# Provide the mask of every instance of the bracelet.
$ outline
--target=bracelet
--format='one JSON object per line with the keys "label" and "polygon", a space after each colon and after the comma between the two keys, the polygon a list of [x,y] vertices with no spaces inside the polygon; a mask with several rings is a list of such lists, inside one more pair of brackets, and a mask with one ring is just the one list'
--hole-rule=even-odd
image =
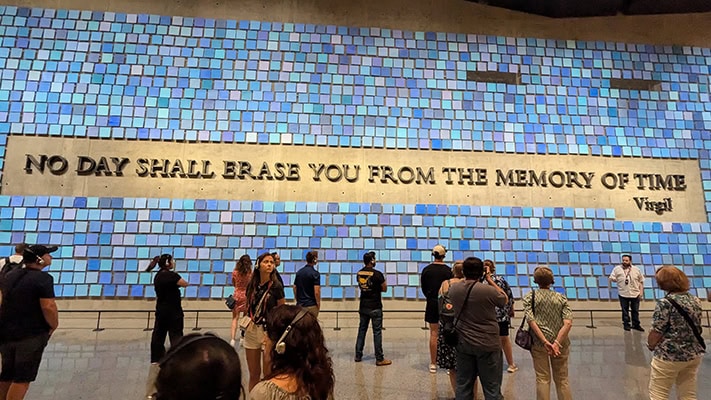
{"label": "bracelet", "polygon": [[554,344],[556,344],[560,347],[562,347],[562,346],[558,340],[556,340],[558,339],[554,340]]}

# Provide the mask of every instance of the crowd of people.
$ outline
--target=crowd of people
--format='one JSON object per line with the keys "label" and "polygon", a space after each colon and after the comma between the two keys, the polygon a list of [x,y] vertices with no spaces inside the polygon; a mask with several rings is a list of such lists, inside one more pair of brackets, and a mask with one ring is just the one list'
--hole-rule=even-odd
{"label": "crowd of people", "polygon": [[[246,255],[239,258],[230,278],[234,287],[232,323],[228,342],[212,334],[183,335],[184,321],[180,289],[189,285],[175,270],[176,261],[170,253],[154,257],[146,271],[158,270],[153,279],[156,296],[156,314],[150,349],[150,366],[146,392],[148,398],[165,400],[230,399],[248,398],[260,400],[333,399],[335,379],[331,358],[318,319],[321,303],[317,250],[306,252],[306,265],[297,272],[294,282],[296,305],[286,305],[284,284],[276,268],[281,263],[277,253],[260,254],[253,269],[251,258]],[[446,368],[457,400],[473,400],[478,380],[486,400],[502,400],[501,385],[504,372],[515,373],[519,368],[514,361],[509,333],[514,304],[513,293],[504,278],[496,273],[494,261],[471,257],[455,262],[451,269],[445,263],[446,249],[439,244],[432,250],[433,262],[422,270],[421,283],[425,299],[425,320],[429,325],[430,373]],[[44,349],[59,324],[52,274],[42,271],[51,264],[55,246],[19,244],[15,254],[0,260],[0,354],[3,360],[0,375],[0,400],[22,400],[37,376]],[[674,385],[679,399],[696,399],[696,380],[705,348],[701,327],[701,301],[690,293],[690,281],[681,269],[666,264],[655,272],[656,284],[668,294],[657,302],[647,343],[652,355],[649,393],[651,400],[667,400]],[[523,317],[532,341],[529,348],[536,379],[536,400],[550,400],[552,382],[559,400],[573,399],[568,374],[572,312],[564,295],[552,289],[555,278],[552,269],[541,265],[532,272],[536,288],[523,296]],[[383,294],[388,288],[384,274],[376,268],[376,253],[370,250],[363,255],[363,267],[355,274],[360,293],[359,312],[360,318],[353,361],[361,363],[368,326],[372,326],[376,367],[393,364],[385,357],[382,344]],[[640,269],[632,265],[630,255],[622,255],[622,264],[614,268],[608,279],[618,286],[624,330],[644,331],[638,314],[644,279]],[[246,389],[242,384],[243,371],[237,351],[240,346],[244,348],[248,375]],[[171,347],[165,351],[166,335]],[[237,331],[241,332],[238,346]]]}

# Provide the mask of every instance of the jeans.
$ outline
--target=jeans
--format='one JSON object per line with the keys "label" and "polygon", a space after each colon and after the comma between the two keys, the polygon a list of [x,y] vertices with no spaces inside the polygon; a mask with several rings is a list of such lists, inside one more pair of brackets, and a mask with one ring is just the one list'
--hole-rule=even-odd
{"label": "jeans", "polygon": [[356,359],[361,359],[363,355],[363,350],[365,343],[365,338],[368,328],[368,323],[372,320],[373,335],[375,356],[377,361],[381,361],[384,359],[384,355],[382,347],[382,326],[383,314],[382,309],[377,309],[373,310],[363,310],[359,312],[360,318],[357,340],[356,342],[355,355]]}
{"label": "jeans", "polygon": [[624,327],[630,327],[630,321],[629,310],[631,307],[631,315],[632,327],[640,327],[639,312],[640,298],[628,298],[619,296],[621,306],[622,314],[622,318]]}
{"label": "jeans", "polygon": [[651,363],[651,370],[649,388],[650,400],[668,400],[672,386],[676,385],[677,398],[681,400],[697,400],[697,375],[703,356],[700,356],[692,360],[684,362],[665,361],[654,357]]}
{"label": "jeans", "polygon": [[503,358],[501,350],[493,351],[484,351],[478,350],[461,339],[456,349],[457,349],[457,363],[455,400],[471,400],[473,397],[473,390],[477,375],[480,380],[484,394],[484,400],[502,400],[501,388],[503,369]]}
{"label": "jeans", "polygon": [[164,344],[166,336],[167,334],[169,337],[171,346],[175,344],[175,342],[183,336],[183,323],[184,325],[183,315],[172,315],[159,317],[157,314],[151,339],[151,363],[155,363],[159,362],[166,352]]}
{"label": "jeans", "polygon": [[550,400],[550,390],[551,378],[555,382],[557,397],[558,400],[572,400],[572,395],[568,377],[569,344],[562,348],[560,356],[554,358],[548,354],[544,346],[535,345],[531,350],[531,354],[536,377],[536,400]]}

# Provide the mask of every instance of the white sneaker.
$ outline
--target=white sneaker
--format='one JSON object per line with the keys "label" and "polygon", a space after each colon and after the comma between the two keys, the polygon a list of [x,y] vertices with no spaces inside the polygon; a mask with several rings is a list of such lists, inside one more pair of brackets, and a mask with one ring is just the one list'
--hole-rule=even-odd
{"label": "white sneaker", "polygon": [[231,339],[230,341],[230,345],[233,347],[235,347],[236,343],[235,339]]}
{"label": "white sneaker", "polygon": [[437,368],[436,364],[430,364],[429,367],[429,372],[435,374],[433,373],[437,373]]}
{"label": "white sneaker", "polygon": [[239,346],[242,347],[243,347],[244,339],[245,338],[240,338],[239,342]]}
{"label": "white sneaker", "polygon": [[507,369],[508,374],[509,373],[513,373],[517,371],[519,368],[514,364],[510,365],[509,366]]}

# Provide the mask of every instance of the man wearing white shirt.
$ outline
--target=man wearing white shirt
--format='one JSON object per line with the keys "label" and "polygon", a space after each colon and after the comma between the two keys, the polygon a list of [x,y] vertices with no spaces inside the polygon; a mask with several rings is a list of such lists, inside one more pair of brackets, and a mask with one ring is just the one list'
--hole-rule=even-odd
{"label": "man wearing white shirt", "polygon": [[[631,256],[626,254],[622,256],[622,264],[615,267],[609,277],[609,280],[617,284],[622,313],[623,327],[625,331],[629,331],[633,329],[640,331],[644,331],[640,324],[639,317],[639,305],[643,294],[644,276],[639,268],[631,264]],[[631,307],[631,325],[629,312]]]}

